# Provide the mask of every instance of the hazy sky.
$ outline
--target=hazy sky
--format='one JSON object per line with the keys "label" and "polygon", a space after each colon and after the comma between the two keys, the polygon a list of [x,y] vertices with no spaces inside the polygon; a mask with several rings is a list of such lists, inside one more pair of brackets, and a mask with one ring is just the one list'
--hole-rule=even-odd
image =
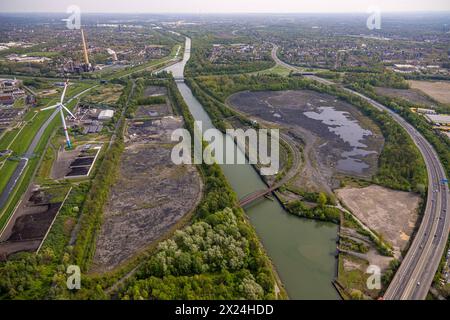
{"label": "hazy sky", "polygon": [[66,12],[66,8],[70,5],[77,5],[85,12],[108,12],[159,13],[201,13],[252,12],[257,13],[316,12],[366,12],[369,7],[374,5],[379,7],[382,11],[450,11],[450,0],[332,0],[57,0],[0,0],[0,12]]}

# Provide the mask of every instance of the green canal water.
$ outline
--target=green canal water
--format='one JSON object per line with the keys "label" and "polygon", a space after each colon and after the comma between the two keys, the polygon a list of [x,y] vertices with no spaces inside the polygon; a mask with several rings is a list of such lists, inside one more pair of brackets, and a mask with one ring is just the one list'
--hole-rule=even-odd
{"label": "green canal water", "polygon": [[[337,233],[337,226],[330,223],[325,223],[299,218],[289,214],[285,211],[278,201],[272,201],[265,198],[246,208],[244,208],[264,247],[272,261],[283,283],[288,294],[291,299],[340,299],[332,284],[336,271],[336,261],[335,257]],[[252,166],[248,164],[237,164],[235,165],[221,165],[223,172],[239,198],[267,187]],[[202,121],[203,130],[214,128],[208,115],[184,82],[178,82],[177,85],[191,112],[196,121]],[[177,78],[182,78],[185,66],[190,57],[191,40],[187,38],[185,48],[185,53],[182,61],[167,68]],[[238,148],[237,152],[241,152]]]}

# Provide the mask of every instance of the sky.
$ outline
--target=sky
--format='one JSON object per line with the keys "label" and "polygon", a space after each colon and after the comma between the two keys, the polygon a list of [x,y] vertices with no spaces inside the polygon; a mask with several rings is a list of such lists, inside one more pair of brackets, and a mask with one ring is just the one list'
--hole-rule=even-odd
{"label": "sky", "polygon": [[315,12],[366,12],[371,6],[375,6],[386,12],[427,11],[450,11],[450,0],[329,0],[57,0],[0,0],[0,12],[65,12],[70,5],[78,5],[82,12],[127,13],[292,13]]}

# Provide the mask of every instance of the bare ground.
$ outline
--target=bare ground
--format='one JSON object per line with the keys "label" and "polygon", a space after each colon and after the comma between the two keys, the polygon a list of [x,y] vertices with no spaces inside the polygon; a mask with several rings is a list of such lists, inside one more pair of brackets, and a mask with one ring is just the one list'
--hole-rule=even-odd
{"label": "bare ground", "polygon": [[[308,90],[282,91],[242,92],[232,95],[228,100],[228,104],[242,112],[261,121],[277,125],[286,130],[288,135],[294,140],[304,145],[302,164],[299,174],[293,182],[296,187],[312,191],[326,191],[330,193],[333,188],[337,187],[339,183],[335,178],[336,174],[352,175],[362,177],[369,177],[376,173],[378,157],[383,144],[383,138],[379,129],[370,119],[366,117],[355,107],[337,99],[333,96]],[[348,141],[348,134],[354,128],[350,127],[346,128],[337,122],[327,125],[318,120],[305,116],[306,112],[320,113],[331,108],[347,119],[347,123],[353,126],[357,123],[361,129],[371,134],[365,134],[359,142],[358,153],[367,155],[345,156],[356,150]],[[336,131],[344,129],[344,133],[337,134]],[[352,165],[346,165],[347,160]]]}
{"label": "bare ground", "polygon": [[418,218],[418,212],[420,197],[413,193],[392,190],[379,186],[372,185],[364,188],[344,188],[335,191],[338,197],[352,212],[356,217],[362,221],[365,225],[383,236],[385,240],[393,246],[396,258],[400,255],[401,250],[406,247],[414,228]]}
{"label": "bare ground", "polygon": [[147,86],[144,91],[144,97],[156,96],[163,95],[167,95],[167,88],[163,86]]}
{"label": "bare ground", "polygon": [[[24,197],[25,200],[21,201],[19,205],[13,214],[9,223],[0,236],[0,259],[4,259],[14,253],[24,251],[36,251],[44,238],[54,218],[60,209],[62,202],[52,201],[54,196],[50,195],[51,190],[47,191],[43,190],[35,191],[33,190],[36,186],[32,184],[27,191]],[[62,192],[67,193],[67,189],[61,188]]]}
{"label": "bare ground", "polygon": [[128,133],[134,135],[132,140],[129,135],[126,148],[122,156],[120,170],[120,176],[111,191],[110,197],[104,213],[104,221],[98,241],[94,260],[96,265],[94,269],[101,271],[112,269],[133,256],[169,232],[183,217],[194,209],[201,199],[202,184],[201,179],[195,167],[188,165],[174,165],[170,159],[172,144],[167,140],[170,130],[164,124],[170,127],[174,125],[181,127],[183,122],[176,119],[169,120],[141,122],[135,126],[131,124]]}
{"label": "bare ground", "polygon": [[417,89],[423,92],[439,102],[449,104],[450,102],[450,82],[439,81],[435,82],[427,81],[407,81],[413,89]]}
{"label": "bare ground", "polygon": [[412,103],[416,103],[424,105],[430,107],[435,103],[432,99],[417,89],[396,89],[392,88],[376,87],[375,92],[380,95],[384,95],[393,98],[401,98],[406,100]]}

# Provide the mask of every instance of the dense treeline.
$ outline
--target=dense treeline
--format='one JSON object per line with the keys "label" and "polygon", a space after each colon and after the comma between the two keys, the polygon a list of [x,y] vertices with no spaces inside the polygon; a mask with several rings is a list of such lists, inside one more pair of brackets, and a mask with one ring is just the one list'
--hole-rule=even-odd
{"label": "dense treeline", "polygon": [[[373,178],[373,182],[388,187],[401,190],[423,192],[427,182],[426,168],[419,151],[405,130],[390,117],[387,113],[379,111],[363,99],[334,86],[327,86],[304,78],[290,77],[281,77],[274,75],[238,75],[234,76],[220,76],[198,77],[187,83],[193,83],[223,104],[231,94],[245,90],[257,91],[266,90],[284,90],[307,89],[329,94],[334,96],[355,106],[379,126],[385,138],[385,143],[379,159],[379,171]],[[213,112],[209,115],[214,121],[221,122],[217,112]],[[213,108],[209,106],[204,108],[209,112]],[[191,86],[195,95],[196,93],[195,86]],[[204,100],[201,95],[197,97],[200,101]]]}
{"label": "dense treeline", "polygon": [[411,74],[406,74],[404,75],[405,79],[412,80],[423,80],[442,81],[450,81],[450,76],[441,74],[419,74],[413,73]]}
{"label": "dense treeline", "polygon": [[343,78],[343,82],[345,85],[362,86],[368,86],[366,85],[381,87],[387,87],[399,89],[409,89],[409,84],[405,81],[403,77],[396,73],[391,71],[386,71],[381,73],[345,73]]}
{"label": "dense treeline", "polygon": [[301,201],[292,201],[285,206],[288,211],[293,214],[298,216],[303,217],[325,221],[333,222],[334,223],[339,224],[340,218],[340,210],[334,207],[327,206],[322,203],[312,208],[306,205]]}
{"label": "dense treeline", "polygon": [[82,214],[80,222],[80,229],[77,235],[77,238],[73,253],[77,264],[85,270],[87,269],[92,258],[95,252],[95,246],[97,235],[100,229],[102,221],[103,208],[108,198],[110,189],[115,180],[120,159],[124,146],[122,137],[118,137],[111,147],[103,160],[98,172],[93,181],[91,189],[82,208]]}
{"label": "dense treeline", "polygon": [[162,96],[155,96],[153,97],[146,97],[138,99],[137,103],[140,105],[145,105],[160,104],[164,104],[166,101],[164,97]]}
{"label": "dense treeline", "polygon": [[204,92],[195,82],[188,78],[186,81],[192,92],[199,101],[210,116],[213,124],[216,128],[222,131],[225,131],[226,125],[224,120],[232,116],[239,116],[238,114],[218,101],[214,99],[209,95]]}
{"label": "dense treeline", "polygon": [[132,281],[121,295],[123,299],[140,299],[145,298],[172,299],[255,299],[274,298],[274,283],[267,260],[262,254],[256,255],[252,252],[259,250],[256,240],[249,227],[245,225],[231,209],[227,209],[211,214],[202,221],[197,222],[182,231],[177,231],[172,239],[160,243],[156,252],[138,273],[136,279]]}
{"label": "dense treeline", "polygon": [[287,201],[282,200],[287,211],[295,215],[303,217],[340,224],[340,210],[335,207],[336,203],[336,197],[332,194],[328,195],[323,192],[310,192],[299,189],[289,185],[280,188],[279,191],[284,192],[287,190],[299,196],[301,200]]}

